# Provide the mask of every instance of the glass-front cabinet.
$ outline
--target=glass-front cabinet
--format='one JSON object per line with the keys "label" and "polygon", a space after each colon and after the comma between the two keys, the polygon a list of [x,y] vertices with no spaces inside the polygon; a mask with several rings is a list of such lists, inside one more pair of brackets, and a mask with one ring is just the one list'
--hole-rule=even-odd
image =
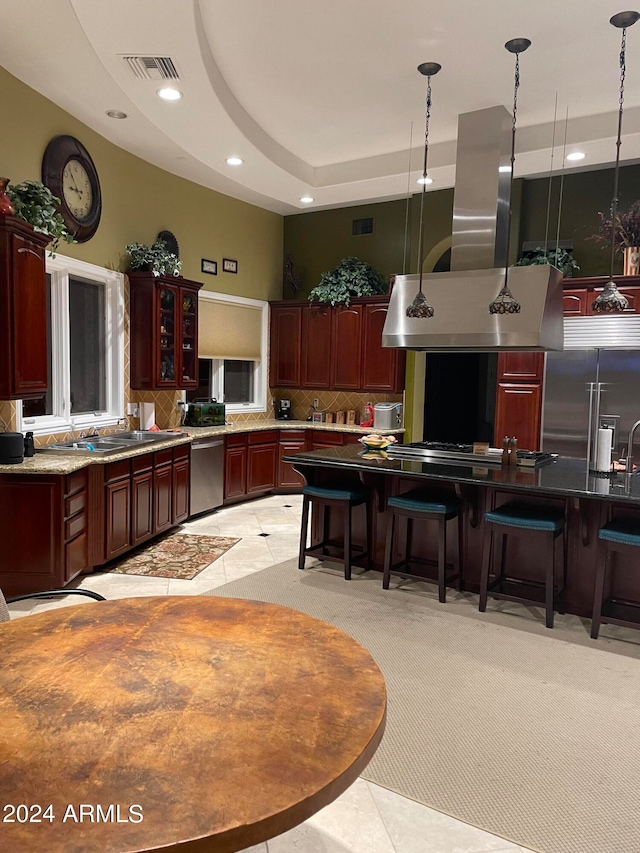
{"label": "glass-front cabinet", "polygon": [[163,390],[180,389],[191,390],[197,388],[198,310],[198,292],[203,284],[178,277],[155,277],[149,273],[130,273],[131,337],[131,388],[138,390]]}

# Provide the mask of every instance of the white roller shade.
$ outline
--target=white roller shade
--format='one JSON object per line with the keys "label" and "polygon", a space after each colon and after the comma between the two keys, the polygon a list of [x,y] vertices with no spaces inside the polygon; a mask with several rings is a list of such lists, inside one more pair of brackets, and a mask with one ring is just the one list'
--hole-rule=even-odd
{"label": "white roller shade", "polygon": [[220,358],[246,360],[261,359],[262,312],[260,308],[206,299],[199,299],[199,333],[198,354],[199,358]]}

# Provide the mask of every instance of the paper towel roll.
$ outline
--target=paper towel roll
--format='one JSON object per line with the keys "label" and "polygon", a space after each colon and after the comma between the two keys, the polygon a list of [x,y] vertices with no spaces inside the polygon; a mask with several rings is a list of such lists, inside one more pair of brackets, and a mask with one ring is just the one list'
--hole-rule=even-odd
{"label": "paper towel roll", "polygon": [[595,464],[595,470],[602,471],[610,471],[611,467],[612,438],[613,434],[613,430],[600,428],[598,431]]}
{"label": "paper towel roll", "polygon": [[155,425],[155,404],[151,402],[140,402],[140,428],[143,430],[148,430]]}

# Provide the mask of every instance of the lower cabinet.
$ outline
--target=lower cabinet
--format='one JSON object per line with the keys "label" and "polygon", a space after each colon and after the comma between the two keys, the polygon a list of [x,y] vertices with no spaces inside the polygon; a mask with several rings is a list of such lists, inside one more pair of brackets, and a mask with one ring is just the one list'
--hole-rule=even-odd
{"label": "lower cabinet", "polygon": [[291,463],[284,462],[282,458],[284,456],[302,452],[306,449],[306,430],[293,430],[289,431],[281,430],[280,433],[276,487],[283,489],[292,489],[298,491],[305,485],[305,480],[302,475],[295,471]]}
{"label": "lower cabinet", "polygon": [[131,548],[131,481],[128,476],[126,479],[106,484],[106,551],[105,556],[107,561],[113,559]]}
{"label": "lower cabinet", "polygon": [[131,481],[131,544],[134,548],[153,536],[153,471],[150,467],[147,471],[133,474]]}
{"label": "lower cabinet", "polygon": [[[184,521],[189,517],[190,511],[190,471],[189,446],[174,448],[174,462],[172,472],[173,479],[172,486],[172,494],[173,504],[172,515],[174,524]],[[178,455],[178,452],[183,453],[183,456]]]}
{"label": "lower cabinet", "polygon": [[225,440],[225,477],[224,498],[225,502],[232,502],[248,495],[254,496],[271,491],[276,485],[278,442],[278,430],[268,430],[251,433],[245,433],[227,436]]}

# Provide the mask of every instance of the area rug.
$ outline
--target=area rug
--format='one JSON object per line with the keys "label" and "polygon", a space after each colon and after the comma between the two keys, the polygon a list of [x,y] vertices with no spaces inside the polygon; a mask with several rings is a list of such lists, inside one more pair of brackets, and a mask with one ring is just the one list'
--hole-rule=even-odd
{"label": "area rug", "polygon": [[[383,591],[379,573],[357,574],[349,583],[343,580],[341,567],[320,566],[300,573],[293,559],[209,591],[208,595],[250,598],[286,605],[332,623],[346,631],[369,650],[384,673],[388,691],[388,719],[385,737],[364,774],[364,778],[523,846],[548,853],[640,853],[640,638],[625,642],[601,636],[598,641],[589,640],[587,620],[557,615],[554,630],[545,629],[541,612],[491,600],[486,614],[477,613],[477,597],[449,591],[447,604],[438,604],[436,587],[421,582]],[[607,625],[608,632],[624,632]]]}
{"label": "area rug", "polygon": [[116,573],[163,578],[190,580],[197,576],[203,569],[223,555],[241,539],[237,538],[173,533],[144,546],[112,566],[109,570]]}

